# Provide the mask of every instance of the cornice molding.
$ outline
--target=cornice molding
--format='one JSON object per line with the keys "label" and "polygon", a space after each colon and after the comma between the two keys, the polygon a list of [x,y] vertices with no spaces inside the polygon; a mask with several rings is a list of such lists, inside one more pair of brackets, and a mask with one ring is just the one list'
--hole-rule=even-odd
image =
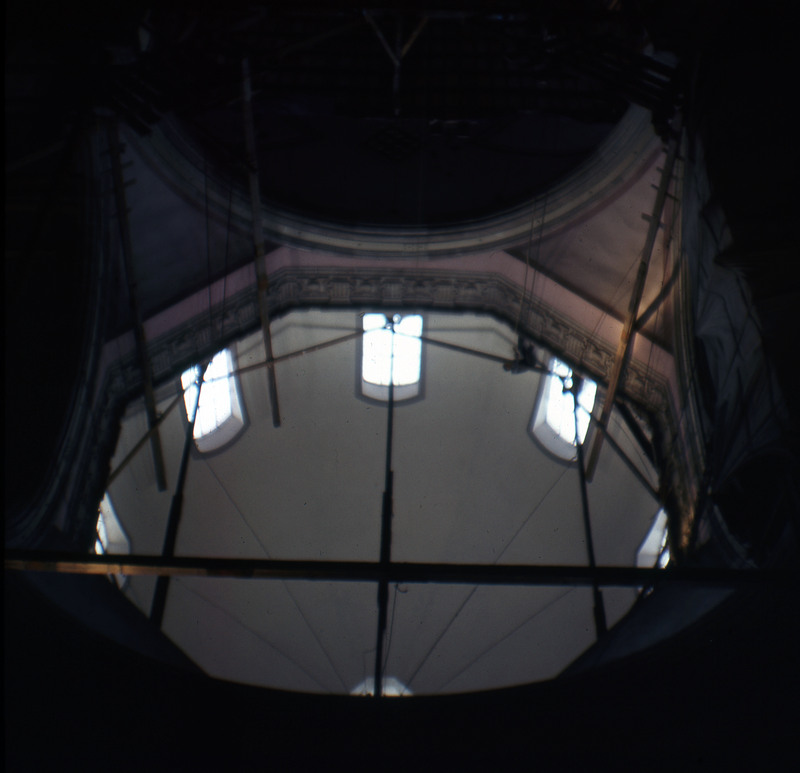
{"label": "cornice molding", "polygon": [[[608,382],[614,358],[614,348],[588,330],[581,329],[573,320],[538,299],[523,298],[520,288],[504,277],[489,272],[468,274],[429,270],[399,276],[393,271],[384,271],[373,266],[364,269],[308,268],[281,268],[271,276],[268,296],[270,315],[274,317],[296,308],[377,307],[460,310],[490,313],[518,327],[519,331],[601,382]],[[227,299],[213,308],[188,320],[149,342],[148,349],[155,383],[159,383],[174,377],[186,367],[214,353],[224,345],[257,329],[259,322],[257,291],[254,287]],[[668,407],[666,378],[633,359],[625,374],[622,393],[637,404],[651,411],[663,411]],[[119,397],[137,393],[142,384],[135,356],[131,352],[111,369],[109,387]]]}
{"label": "cornice molding", "polygon": [[[661,142],[653,130],[649,111],[633,105],[611,133],[584,164],[545,193],[520,205],[482,218],[435,227],[370,226],[326,221],[267,205],[261,207],[264,238],[274,244],[374,258],[430,258],[507,248],[527,242],[534,212],[534,226],[542,238],[550,238],[582,218],[625,188],[625,182],[634,178],[661,149]],[[202,151],[189,142],[176,120],[162,122],[147,138],[130,131],[126,139],[166,183],[197,209],[222,222],[228,222],[243,233],[251,231],[251,206],[244,167],[240,182],[222,178],[218,171],[207,170]]]}
{"label": "cornice molding", "polygon": [[[614,358],[614,348],[539,299],[524,298],[520,288],[505,277],[490,273],[456,273],[426,269],[398,276],[392,269],[381,270],[374,265],[360,269],[283,267],[272,274],[268,296],[270,315],[275,318],[293,309],[379,307],[485,312],[504,320],[534,341],[602,383],[608,381]],[[93,534],[98,502],[104,488],[119,429],[119,418],[127,403],[142,392],[142,378],[134,351],[129,351],[105,367],[93,405],[86,412],[84,425],[71,428],[75,456],[71,456],[66,534],[79,545]],[[155,384],[163,384],[178,377],[182,370],[257,329],[260,324],[256,286],[242,290],[207,311],[185,320],[147,343]],[[658,435],[668,447],[678,441],[666,377],[634,359],[629,365],[621,389],[622,394],[648,412],[659,425]],[[675,495],[682,502],[687,493],[681,489]]]}

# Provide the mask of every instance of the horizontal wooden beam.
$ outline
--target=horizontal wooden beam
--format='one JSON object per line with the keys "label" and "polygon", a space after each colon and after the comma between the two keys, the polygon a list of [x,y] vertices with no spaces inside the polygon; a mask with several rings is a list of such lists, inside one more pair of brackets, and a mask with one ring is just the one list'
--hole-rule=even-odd
{"label": "horizontal wooden beam", "polygon": [[520,565],[424,563],[395,563],[340,561],[286,560],[184,556],[167,558],[145,555],[84,555],[68,552],[25,550],[6,550],[5,569],[15,571],[45,571],[78,574],[121,574],[131,576],[193,576],[253,579],[410,583],[528,586],[592,586],[643,587],[669,582],[708,586],[736,587],[779,583],[800,586],[800,571],[784,569],[745,569],[690,567],[645,568],[606,566]]}

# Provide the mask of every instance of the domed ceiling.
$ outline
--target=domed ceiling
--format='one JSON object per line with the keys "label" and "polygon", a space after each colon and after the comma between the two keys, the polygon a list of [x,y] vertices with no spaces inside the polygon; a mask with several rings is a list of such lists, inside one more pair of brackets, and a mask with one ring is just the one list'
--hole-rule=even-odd
{"label": "domed ceiling", "polygon": [[[486,315],[424,311],[418,393],[392,403],[365,395],[363,312],[298,310],[273,321],[272,335],[280,397],[280,427],[273,426],[265,372],[264,340],[258,331],[231,345],[242,428],[220,448],[203,451],[195,440],[188,462],[175,555],[325,561],[379,562],[387,525],[390,560],[395,563],[589,566],[590,560],[577,465],[550,452],[532,431],[536,409],[547,391],[547,369],[512,372],[501,363],[513,360],[516,337],[512,327]],[[378,626],[378,583],[172,577],[163,614],[163,631],[208,673],[221,678],[276,688],[314,692],[359,693],[373,676]],[[427,694],[481,690],[553,678],[597,639],[592,588],[551,585],[536,587],[453,584],[434,581],[390,584],[382,644],[386,684],[402,693]],[[594,560],[603,566],[634,566],[659,508],[651,486],[657,484],[656,473],[617,414],[609,431],[640,472],[637,477],[617,452],[606,453],[588,490]],[[144,448],[115,477],[107,492],[134,554],[161,554],[173,492],[158,492],[150,454]],[[175,482],[188,427],[184,401],[160,425],[168,479]],[[148,430],[142,399],[128,405],[111,467],[115,470]],[[635,588],[601,589],[607,626],[614,625],[638,598]],[[147,615],[154,606],[155,577],[130,577],[123,591]],[[183,387],[177,380],[159,387],[159,413],[165,413]],[[387,484],[394,516],[381,525]]]}
{"label": "domed ceiling", "polygon": [[[658,517],[660,474],[646,450],[648,423],[634,408],[658,411],[673,397],[672,306],[661,294],[676,264],[669,247],[676,209],[668,205],[663,239],[654,239],[652,270],[641,290],[651,313],[637,333],[623,387],[631,401],[624,420],[614,407],[606,446],[583,502],[572,436],[550,445],[535,434],[546,399],[585,378],[608,379],[646,235],[657,189],[668,190],[658,110],[670,80],[641,51],[645,40],[620,17],[606,28],[558,13],[286,12],[192,15],[153,11],[142,20],[134,39],[107,50],[112,60],[86,148],[96,281],[97,380],[86,386],[96,447],[74,436],[95,477],[75,485],[71,502],[53,505],[75,535],[89,539],[111,456],[104,529],[108,552],[202,557],[427,564],[625,566],[658,559],[645,540]],[[379,670],[397,693],[472,692],[552,678],[626,614],[638,597],[633,588],[477,585],[435,580],[420,582],[210,579],[206,577],[119,577],[125,595],[207,673],[225,679],[303,692],[367,693]],[[420,385],[411,398],[388,402],[364,387],[362,314],[422,315]],[[193,441],[182,456],[188,425],[181,408],[181,373],[226,346],[237,374],[238,425],[221,443]],[[161,483],[143,438],[158,415],[165,474]],[[157,391],[151,407],[140,377],[150,368]],[[577,371],[554,377],[556,354]],[[635,100],[625,92],[628,75],[638,84]]]}
{"label": "domed ceiling", "polygon": [[[724,596],[609,586],[487,582],[445,570],[469,560],[483,569],[658,565],[664,549],[664,498],[682,519],[701,501],[685,459],[716,436],[700,434],[691,414],[695,384],[685,300],[679,266],[688,253],[680,227],[716,221],[713,209],[683,210],[684,163],[704,136],[714,185],[746,222],[745,251],[708,257],[772,275],[759,292],[784,297],[785,210],[796,143],[785,117],[774,53],[792,50],[777,34],[768,55],[751,56],[755,16],[743,14],[731,36],[713,3],[702,24],[687,26],[663,5],[580,0],[574,3],[461,3],[458,10],[413,12],[396,4],[331,11],[300,2],[267,9],[215,9],[202,13],[111,9],[86,20],[65,5],[47,14],[11,3],[7,36],[8,289],[8,373],[7,536],[10,546],[80,550],[79,563],[105,576],[107,565],[86,554],[99,538],[109,553],[135,553],[133,569],[179,556],[196,569],[169,577],[111,576],[140,617],[102,580],[112,604],[78,593],[72,603],[98,631],[123,609],[165,649],[162,631],[207,674],[225,680],[307,693],[366,694],[380,671],[385,695],[463,693],[549,679],[576,663],[583,669],[676,632]],[[601,402],[646,237],[657,233],[629,360],[585,503],[577,463],[535,433],[546,395],[580,392],[594,377]],[[393,404],[364,384],[364,315],[422,319],[418,390]],[[685,668],[682,651],[647,680],[648,707],[669,724],[701,684],[706,698],[690,702],[702,731],[709,704],[739,723],[753,706],[729,699],[731,680],[705,641],[703,668]],[[238,401],[229,429],[192,439],[181,373],[204,365],[225,346],[236,375],[218,379]],[[649,42],[683,57],[700,87],[686,106],[688,154],[679,153],[664,210],[652,206],[666,170],[664,143],[681,81]],[[70,713],[54,728],[77,745],[115,692],[83,690],[100,682],[89,641],[86,685],[68,686]],[[196,568],[210,557],[301,562],[293,578],[209,577]],[[55,674],[36,665],[17,676],[18,735],[38,747],[41,701],[32,683]],[[786,676],[780,656],[729,659],[785,720],[768,687]],[[151,366],[167,487],[157,485],[142,381]],[[734,495],[749,520],[775,478],[762,465]],[[333,580],[310,564],[380,567],[374,576]],[[269,268],[269,283],[253,271],[254,222],[264,226],[265,242],[255,253]],[[767,330],[791,330],[784,301],[764,316]],[[594,740],[606,705],[598,696],[582,727]],[[132,297],[138,300],[147,344],[136,354]],[[578,682],[561,717],[570,729],[586,683]],[[378,581],[407,561],[425,570],[412,577]],[[681,673],[666,712],[658,679]],[[263,734],[263,713],[253,711],[249,727],[271,748],[277,733]],[[639,719],[638,729],[658,747],[661,723]],[[26,606],[16,630],[51,631],[52,616],[31,627]],[[106,711],[124,729],[119,748],[129,749],[130,716]],[[116,640],[148,650],[121,624]],[[749,652],[758,653],[770,630],[758,628]],[[518,712],[519,733],[529,739],[530,714]],[[131,264],[126,277],[124,222],[129,225]],[[261,196],[250,196],[248,175],[256,170]],[[253,126],[255,154],[248,158],[244,133]],[[398,745],[408,741],[392,724],[386,731]],[[105,672],[116,689],[119,660]],[[279,405],[264,373],[276,375]],[[266,333],[276,359],[267,370]]]}
{"label": "domed ceiling", "polygon": [[[418,13],[396,9],[308,11],[291,7],[243,13],[219,10],[200,16],[154,11],[141,29],[142,55],[134,86],[154,105],[170,105],[183,131],[199,145],[210,168],[244,164],[243,92],[245,80],[252,91],[255,135],[263,201],[310,215],[358,223],[411,224],[452,222],[508,208],[536,195],[584,161],[624,113],[628,103],[618,89],[602,81],[590,24],[557,10],[502,12],[477,7],[471,11]],[[614,33],[614,54],[625,59],[639,54],[642,36],[618,23]]]}

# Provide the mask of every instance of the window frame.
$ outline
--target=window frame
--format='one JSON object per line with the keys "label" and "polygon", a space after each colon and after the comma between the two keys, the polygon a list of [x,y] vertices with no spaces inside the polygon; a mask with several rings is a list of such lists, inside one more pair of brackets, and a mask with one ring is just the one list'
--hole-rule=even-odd
{"label": "window frame", "polygon": [[[130,554],[131,550],[130,540],[117,515],[109,493],[105,492],[104,496],[98,505],[98,516],[95,527],[96,538],[92,551],[97,555],[123,555]],[[128,582],[127,574],[109,574],[108,578],[121,589],[125,588]],[[101,529],[105,536],[105,542],[101,533]]]}
{"label": "window frame", "polygon": [[[562,378],[574,377],[575,371],[566,362],[555,355],[551,355],[548,361],[548,371],[542,374],[536,400],[528,428],[529,433],[544,450],[556,458],[569,463],[577,463],[577,446],[574,440],[569,440],[547,419],[550,407],[551,391],[556,383],[563,384]],[[600,388],[596,381],[584,377],[584,384],[578,400],[589,383],[594,385],[595,392],[591,411],[587,411],[590,417],[600,395]],[[581,440],[581,445],[586,445],[593,435],[593,424],[590,419],[587,424],[586,432]],[[569,376],[558,376],[556,370],[560,364],[569,370]],[[574,422],[574,405],[570,412]],[[586,410],[585,406],[580,406],[582,410]]]}
{"label": "window frame", "polygon": [[[246,428],[248,423],[241,392],[241,388],[237,374],[237,360],[234,346],[224,348],[215,353],[209,362],[223,354],[227,354],[228,364],[226,377],[230,402],[230,411],[226,417],[212,429],[198,436],[197,431],[197,421],[195,421],[195,429],[193,433],[194,449],[201,454],[210,454],[224,449],[236,440]],[[184,394],[184,407],[183,416],[188,425],[190,421],[187,397],[192,389],[192,384],[184,387],[183,380],[187,373],[194,370],[196,374],[201,374],[202,365],[198,363],[184,370],[179,379],[180,387]],[[201,383],[201,400],[196,410],[201,410],[203,392]]]}
{"label": "window frame", "polygon": [[364,376],[365,336],[371,331],[364,331],[365,319],[366,315],[377,314],[384,316],[387,320],[398,315],[403,318],[410,317],[419,317],[421,326],[419,341],[419,377],[415,382],[408,384],[395,384],[393,389],[394,393],[393,398],[395,402],[409,403],[414,402],[424,397],[425,346],[422,340],[427,323],[425,315],[416,311],[408,311],[396,310],[392,311],[380,310],[374,311],[370,310],[359,314],[357,322],[359,332],[356,362],[357,380],[357,396],[370,402],[387,403],[389,398],[389,385],[382,385],[367,380]]}

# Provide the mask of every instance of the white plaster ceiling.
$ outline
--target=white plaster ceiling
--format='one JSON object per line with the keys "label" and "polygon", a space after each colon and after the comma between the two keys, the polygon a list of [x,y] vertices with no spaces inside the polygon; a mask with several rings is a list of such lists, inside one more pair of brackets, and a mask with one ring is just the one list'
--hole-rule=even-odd
{"label": "white plaster ceiling", "polygon": [[[247,427],[230,446],[211,454],[192,453],[186,482],[176,555],[378,561],[387,424],[387,405],[360,397],[359,343],[358,338],[276,365],[282,425],[272,426],[264,368],[240,375]],[[538,372],[512,374],[484,359],[424,344],[422,398],[396,405],[393,443],[394,501],[391,558],[398,561],[554,564],[587,565],[577,467],[548,455],[527,432],[541,380]],[[212,676],[283,689],[317,692],[349,692],[372,674],[377,626],[377,585],[369,583],[184,578],[172,580],[163,625],[166,634]],[[469,691],[523,683],[555,676],[595,640],[591,589],[412,584],[390,586],[385,671],[417,694]],[[597,564],[631,566],[659,506],[607,444],[588,494]],[[112,484],[109,492],[135,553],[160,554],[186,426],[182,407],[166,418],[161,431],[169,490],[158,493],[147,446]],[[425,336],[511,358],[516,335],[508,325],[483,315],[424,312]],[[294,311],[272,322],[276,357],[359,330],[358,311]],[[128,407],[112,465],[114,469],[147,429],[143,405],[138,400]],[[634,589],[604,590],[609,624],[619,619],[637,597]],[[260,331],[235,344],[239,367],[265,361]],[[155,578],[132,577],[125,591],[133,603],[149,614]],[[655,476],[614,418],[614,435],[654,484]],[[159,389],[161,412],[178,392],[178,380]]]}

